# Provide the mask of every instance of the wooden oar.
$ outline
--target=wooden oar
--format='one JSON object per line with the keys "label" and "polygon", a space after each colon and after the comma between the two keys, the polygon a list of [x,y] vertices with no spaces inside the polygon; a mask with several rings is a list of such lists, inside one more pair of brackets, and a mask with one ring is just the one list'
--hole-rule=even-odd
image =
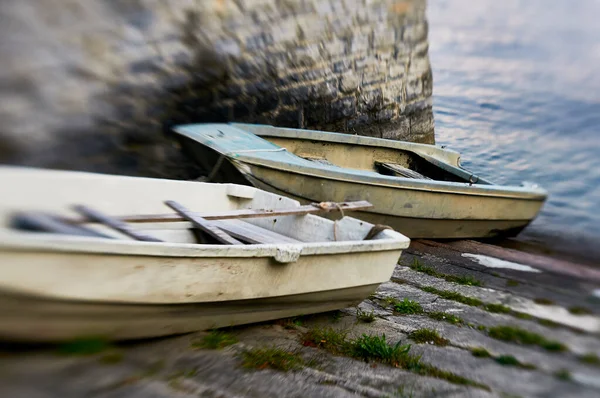
{"label": "wooden oar", "polygon": [[201,217],[196,214],[194,214],[178,203],[174,201],[165,201],[164,203],[186,220],[190,221],[195,227],[205,232],[220,242],[229,245],[241,245],[243,243],[229,235],[212,223]]}
{"label": "wooden oar", "polygon": [[[361,210],[371,208],[372,204],[367,201],[355,201],[338,203],[332,202],[325,202],[306,205],[285,209],[268,209],[264,210],[260,209],[244,209],[218,213],[194,212],[189,212],[186,214],[202,218],[206,220],[219,220],[284,216],[297,215],[318,214],[342,210],[343,212]],[[118,217],[119,221],[135,223],[170,222],[184,221],[188,219],[179,214],[151,214],[149,215],[135,215]],[[71,222],[76,222],[83,223],[87,221],[83,220],[68,220]]]}
{"label": "wooden oar", "polygon": [[98,222],[134,239],[141,241],[156,242],[162,242],[161,240],[141,233],[135,230],[121,220],[108,216],[98,211],[82,205],[74,205],[73,209],[91,221]]}

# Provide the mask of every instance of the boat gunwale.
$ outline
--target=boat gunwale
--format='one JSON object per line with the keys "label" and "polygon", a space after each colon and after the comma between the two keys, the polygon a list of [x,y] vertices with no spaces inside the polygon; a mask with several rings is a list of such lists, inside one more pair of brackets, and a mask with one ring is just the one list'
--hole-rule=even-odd
{"label": "boat gunwale", "polygon": [[[265,135],[243,130],[242,126],[251,126],[266,127],[276,130],[280,129],[267,125],[219,124],[188,124],[174,127],[176,133],[189,139],[226,157],[234,163],[238,161],[288,172],[333,180],[356,183],[365,185],[384,186],[392,188],[476,196],[506,198],[522,200],[545,201],[548,194],[543,188],[538,188],[491,184],[471,184],[467,182],[454,182],[446,181],[413,179],[394,176],[378,175],[364,175],[369,171],[351,169],[342,167],[326,167],[319,164],[309,165],[295,164],[291,166],[280,161],[276,161],[235,150],[227,151],[219,146],[210,145],[211,141],[204,140],[202,135],[190,130],[198,125],[206,128],[212,126],[225,126],[258,136]],[[396,141],[336,133],[313,131],[318,135],[335,134],[350,143],[364,139],[394,144]],[[447,164],[451,167],[463,171],[467,170],[449,164],[446,159],[440,159],[428,153],[423,154],[415,152],[417,156],[430,156]],[[396,142],[400,144],[408,144],[433,149],[439,151],[450,151],[445,149],[419,144]],[[302,130],[288,129],[291,137],[298,136]],[[282,136],[271,133],[270,136]],[[401,149],[398,144],[394,149]],[[242,174],[246,173],[237,167]],[[308,134],[314,132],[307,129]],[[331,142],[335,142],[332,138]],[[280,147],[272,143],[276,147]]]}
{"label": "boat gunwale", "polygon": [[[237,123],[230,123],[231,126],[240,129],[256,127],[272,130],[259,133],[250,132],[260,137],[265,136],[272,137],[293,138],[334,143],[352,144],[364,146],[379,147],[409,151],[419,155],[423,154],[447,163],[449,159],[443,156],[435,156],[440,154],[444,154],[448,155],[455,160],[458,166],[461,153],[450,149],[442,148],[434,145],[393,140],[388,139],[350,134],[320,131],[316,130],[308,130],[281,127],[277,127],[269,125]],[[467,170],[460,168],[462,170]]]}
{"label": "boat gunwale", "polygon": [[81,254],[127,255],[155,257],[202,258],[226,257],[239,258],[272,258],[282,251],[298,252],[300,256],[331,255],[348,253],[375,252],[401,250],[407,249],[410,243],[409,238],[394,230],[384,230],[379,233],[381,237],[370,240],[357,240],[287,243],[236,245],[224,245],[162,242],[148,242],[62,235],[54,235],[46,233],[24,232],[7,230],[0,232],[0,250],[48,252],[69,252]]}
{"label": "boat gunwale", "polygon": [[[541,188],[532,189],[527,187],[490,185],[480,185],[442,181],[428,182],[432,180],[422,180],[391,176],[367,176],[317,167],[310,167],[298,165],[291,167],[283,163],[266,159],[260,159],[244,154],[236,154],[233,150],[232,153],[225,154],[237,167],[236,162],[265,167],[276,170],[319,178],[366,185],[379,186],[397,189],[402,189],[472,196],[479,196],[538,201],[545,201],[547,197],[547,191]],[[347,170],[345,167],[340,170]],[[244,174],[243,170],[239,171]]]}

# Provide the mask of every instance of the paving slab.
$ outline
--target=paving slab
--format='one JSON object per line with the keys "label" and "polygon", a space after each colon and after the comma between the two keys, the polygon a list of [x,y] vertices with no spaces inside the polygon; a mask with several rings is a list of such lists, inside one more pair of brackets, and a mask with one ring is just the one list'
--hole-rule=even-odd
{"label": "paving slab", "polygon": [[[236,337],[237,343],[220,350],[197,349],[191,344],[200,341],[207,332],[114,346],[108,350],[118,358],[107,363],[104,352],[89,356],[64,356],[53,346],[31,347],[4,345],[0,350],[0,396],[21,398],[80,397],[120,398],[189,397],[481,397],[600,397],[600,366],[580,360],[583,355],[600,354],[600,339],[596,327],[600,303],[590,298],[600,284],[588,275],[595,273],[577,268],[561,273],[560,262],[546,268],[540,267],[540,256],[517,259],[512,251],[504,257],[488,247],[478,248],[476,241],[465,245],[417,241],[404,253],[391,281],[383,284],[374,294],[354,308],[295,319],[234,328],[224,331]],[[363,335],[385,336],[389,343],[410,344],[410,353],[421,355],[421,362],[481,385],[477,386],[464,385],[373,362],[367,362],[332,354],[322,349],[302,345],[302,334],[311,329],[329,327],[346,332],[350,339]],[[304,366],[285,372],[266,368],[248,369],[242,367],[242,355],[247,349],[273,347],[295,353],[303,359]],[[493,339],[488,332],[489,328],[506,325],[520,328],[564,344],[568,348],[563,352],[550,352],[540,347]],[[511,309],[512,313],[493,313],[482,306],[471,306],[422,290],[427,287],[460,293],[466,297],[476,298],[487,304],[501,304]],[[461,255],[460,248],[471,252],[540,269],[541,273],[508,268],[490,268]],[[424,314],[402,315],[394,312],[385,298],[408,299],[421,304]],[[435,330],[448,341],[448,345],[418,344],[411,340],[410,333],[423,328]],[[462,323],[454,324],[430,318],[426,313],[443,312],[460,317]],[[461,285],[446,276],[469,276],[480,281],[484,286]],[[507,355],[534,368],[501,365],[495,358]],[[433,276],[408,267],[415,259],[436,271]],[[375,316],[374,322],[364,323],[357,318],[357,309]],[[492,357],[474,357],[471,350],[476,347],[486,349]],[[567,309],[580,306],[591,312],[580,315],[571,314]],[[534,302],[541,297],[553,301],[549,306]],[[517,313],[529,314],[530,319],[520,318]],[[539,319],[550,319],[556,323],[545,323]]]}

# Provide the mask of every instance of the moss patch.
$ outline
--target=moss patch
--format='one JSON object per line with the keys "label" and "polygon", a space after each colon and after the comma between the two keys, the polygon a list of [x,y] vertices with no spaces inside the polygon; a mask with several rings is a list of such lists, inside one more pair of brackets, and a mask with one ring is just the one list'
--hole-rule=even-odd
{"label": "moss patch", "polygon": [[511,279],[510,279],[506,281],[506,286],[509,287],[514,287],[519,286],[519,282],[515,280]]}
{"label": "moss patch", "polygon": [[592,311],[584,307],[574,306],[568,309],[569,312],[575,315],[588,315],[592,314]]}
{"label": "moss patch", "polygon": [[456,292],[444,290],[440,290],[432,287],[423,287],[422,290],[431,293],[436,294],[445,299],[459,302],[470,306],[474,306],[478,307],[483,305],[482,301],[476,298],[468,297]]}
{"label": "moss patch", "polygon": [[216,349],[221,349],[228,346],[232,345],[238,342],[237,338],[230,334],[221,331],[213,330],[206,335],[199,341],[191,343],[193,348]]}
{"label": "moss patch", "polygon": [[275,347],[271,347],[269,348],[258,348],[245,351],[242,354],[243,361],[242,366],[248,369],[255,369],[260,370],[269,368],[286,372],[292,370],[298,369],[304,367],[304,362],[302,358],[298,353],[285,350]]}
{"label": "moss patch", "polygon": [[519,312],[514,311],[513,313],[512,311],[512,315],[520,319],[529,320],[531,320],[536,319],[533,316],[525,313]]}
{"label": "moss patch", "polygon": [[579,360],[584,363],[587,364],[596,366],[600,366],[600,358],[594,353],[589,353],[579,357]]}
{"label": "moss patch", "polygon": [[554,376],[561,380],[566,381],[568,381],[572,380],[572,376],[569,370],[565,369],[561,369],[554,373]]}
{"label": "moss patch", "polygon": [[515,358],[514,356],[508,355],[502,355],[494,358],[496,362],[504,366],[512,366],[519,367],[525,369],[532,370],[536,369],[536,366],[532,364],[526,363],[522,363]]}
{"label": "moss patch", "polygon": [[493,356],[485,349],[486,348],[481,347],[471,348],[471,352],[473,356],[481,358],[488,358]]}
{"label": "moss patch", "polygon": [[443,279],[449,282],[457,283],[462,285],[475,286],[482,286],[485,284],[483,282],[469,275],[465,276],[459,276],[441,273],[437,271],[433,268],[429,266],[423,265],[418,259],[414,258],[412,262],[408,267],[418,272],[424,273],[434,277]]}
{"label": "moss patch", "polygon": [[434,344],[440,346],[445,346],[449,344],[449,340],[440,336],[436,330],[425,328],[421,328],[409,333],[408,337],[416,343],[419,344]]}
{"label": "moss patch", "polygon": [[464,322],[460,317],[445,312],[437,311],[438,312],[433,312],[427,313],[427,316],[435,320],[447,322],[451,324],[457,325],[461,325],[465,323]]}
{"label": "moss patch", "polygon": [[498,327],[493,327],[488,330],[488,335],[493,338],[504,341],[515,342],[527,345],[537,345],[549,351],[568,351],[567,347],[561,343],[556,341],[548,340],[543,336],[517,327],[509,326],[496,326]]}
{"label": "moss patch", "polygon": [[512,310],[508,307],[504,305],[500,304],[486,304],[484,307],[485,310],[492,313],[503,313],[507,314],[512,312]]}
{"label": "moss patch", "polygon": [[551,300],[546,298],[536,298],[533,300],[536,304],[545,305],[553,305],[554,303],[555,302]]}
{"label": "moss patch", "polygon": [[545,319],[539,319],[538,322],[541,325],[552,328],[555,328],[560,326],[561,325],[553,321]]}
{"label": "moss patch", "polygon": [[514,356],[508,355],[493,356],[489,351],[482,347],[471,348],[472,355],[479,358],[491,358],[495,360],[499,364],[505,366],[513,366],[525,369],[531,370],[536,369],[536,365],[521,362],[517,360]]}

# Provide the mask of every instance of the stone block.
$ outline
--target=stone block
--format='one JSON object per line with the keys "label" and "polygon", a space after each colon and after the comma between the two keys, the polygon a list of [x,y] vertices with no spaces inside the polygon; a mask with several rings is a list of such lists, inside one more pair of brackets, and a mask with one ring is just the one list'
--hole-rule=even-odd
{"label": "stone block", "polygon": [[371,85],[381,83],[385,81],[387,77],[387,70],[386,66],[384,62],[379,62],[374,65],[364,70],[362,74],[362,85]]}
{"label": "stone block", "polygon": [[423,92],[423,88],[422,83],[419,79],[412,79],[414,80],[409,80],[406,85],[406,102],[410,102],[422,96]]}
{"label": "stone block", "polygon": [[410,137],[411,132],[411,128],[410,119],[404,116],[401,116],[396,119],[389,125],[382,129],[382,138],[386,139],[401,140],[405,140]]}
{"label": "stone block", "polygon": [[296,23],[297,30],[299,31],[301,40],[311,41],[322,40],[328,29],[328,23],[326,19],[320,18],[313,15],[308,15],[297,18]]}
{"label": "stone block", "polygon": [[340,98],[331,102],[330,121],[335,121],[348,118],[355,115],[357,110],[356,105],[356,98],[353,96],[346,97]]}
{"label": "stone block", "polygon": [[338,93],[338,89],[337,88],[338,84],[337,79],[330,79],[332,80],[327,80],[316,83],[309,86],[309,100],[330,100],[336,97]]}
{"label": "stone block", "polygon": [[286,127],[296,128],[301,127],[300,123],[302,116],[301,109],[293,108],[283,108],[278,111],[276,117],[275,115],[274,121],[277,126]]}
{"label": "stone block", "polygon": [[340,81],[340,90],[345,93],[348,93],[356,91],[358,89],[360,81],[356,73],[352,71],[345,73],[341,76]]}
{"label": "stone block", "polygon": [[342,73],[352,69],[353,65],[353,61],[346,59],[344,59],[333,63],[332,68],[334,73]]}
{"label": "stone block", "polygon": [[351,38],[350,53],[355,55],[362,54],[366,54],[369,48],[369,36],[366,34],[357,34]]}
{"label": "stone block", "polygon": [[308,104],[304,106],[304,122],[306,126],[319,126],[329,122],[329,103],[325,102],[314,102]]}
{"label": "stone block", "polygon": [[298,31],[296,26],[294,22],[294,18],[287,18],[284,20],[279,22],[272,26],[271,30],[271,34],[273,39],[273,43],[278,44],[284,44],[293,42],[298,39]]}
{"label": "stone block", "polygon": [[310,67],[318,63],[322,58],[320,53],[318,44],[311,44],[306,46],[295,48],[293,52],[288,53],[289,61],[290,65],[297,67]]}
{"label": "stone block", "polygon": [[367,91],[363,91],[359,96],[358,108],[360,112],[366,112],[371,111],[375,109],[381,108],[382,104],[382,100],[383,96],[381,87],[376,89]]}

